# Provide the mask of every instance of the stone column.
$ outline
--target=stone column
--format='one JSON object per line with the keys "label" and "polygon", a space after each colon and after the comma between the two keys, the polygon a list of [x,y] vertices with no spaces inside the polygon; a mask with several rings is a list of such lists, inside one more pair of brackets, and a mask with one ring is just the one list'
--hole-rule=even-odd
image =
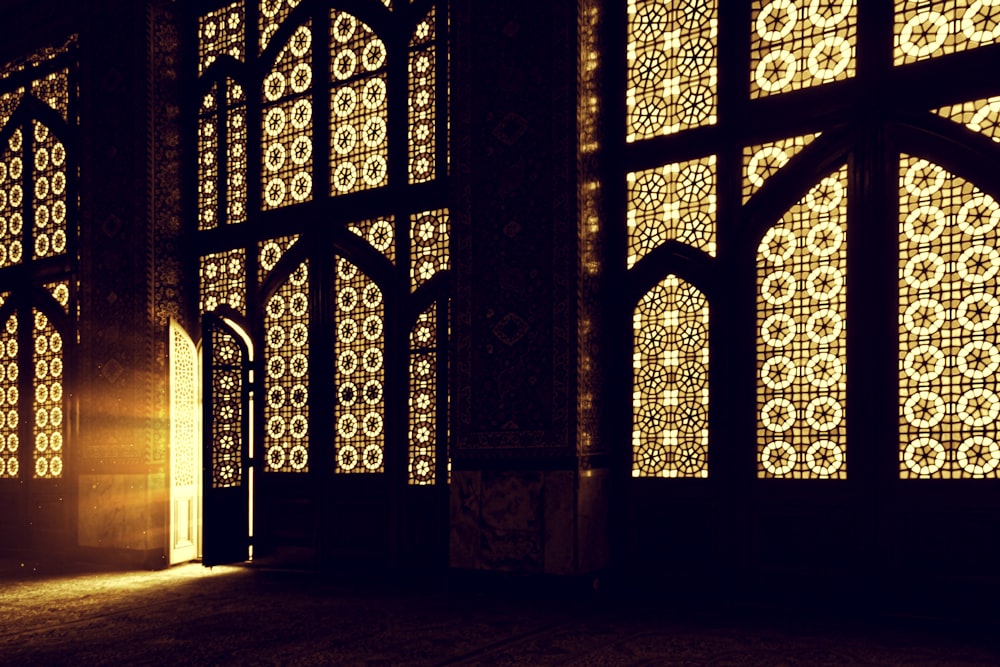
{"label": "stone column", "polygon": [[578,20],[588,16],[575,0],[483,2],[460,0],[453,3],[453,125],[456,260],[454,433],[450,523],[450,565],[459,569],[527,574],[584,575],[607,566],[607,473],[600,465],[598,429],[593,413],[597,373],[592,357],[596,335],[594,290],[596,261],[588,229],[597,229],[595,191],[582,150],[593,150],[592,142],[578,138],[578,73]]}

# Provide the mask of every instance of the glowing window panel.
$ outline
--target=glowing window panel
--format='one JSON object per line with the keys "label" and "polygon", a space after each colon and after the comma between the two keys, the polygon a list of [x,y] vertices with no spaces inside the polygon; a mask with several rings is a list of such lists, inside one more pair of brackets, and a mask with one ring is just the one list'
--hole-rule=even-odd
{"label": "glowing window panel", "polygon": [[211,429],[209,435],[211,439],[211,488],[224,488],[240,486],[242,481],[243,401],[244,388],[243,383],[243,351],[233,334],[219,326],[210,328],[212,357],[211,361],[212,405]]}
{"label": "glowing window panel", "polygon": [[1000,142],[1000,96],[970,101],[933,110],[933,112],[945,118],[964,125],[971,130],[982,134],[997,142]]}
{"label": "glowing window panel", "polygon": [[895,0],[894,61],[897,66],[970,49],[996,42],[1000,36],[1000,0]]}
{"label": "glowing window panel", "polygon": [[0,94],[0,129],[6,126],[21,100],[23,95],[23,89],[17,89],[17,90]]}
{"label": "glowing window panel", "polygon": [[169,332],[170,340],[169,356],[170,364],[169,387],[171,482],[174,487],[194,486],[197,482],[197,468],[200,464],[201,456],[198,450],[201,438],[199,426],[199,395],[198,357],[193,344],[179,324],[171,320]]}
{"label": "glowing window panel", "polygon": [[670,164],[661,167],[627,174],[628,196],[627,222],[628,242],[628,268],[668,240],[679,241],[714,256],[716,251],[715,242],[716,182],[715,170],[716,157],[711,156],[690,161]]}
{"label": "glowing window panel", "polygon": [[418,23],[410,40],[409,71],[409,183],[421,183],[432,179],[436,176],[435,161],[436,139],[435,135],[436,117],[436,78],[437,74],[435,40],[435,14],[432,8],[424,20]]}
{"label": "glowing window panel", "polygon": [[203,97],[198,120],[198,223],[200,231],[214,228],[219,224],[218,215],[219,196],[218,192],[219,170],[218,154],[219,144],[219,135],[218,128],[219,118],[216,101],[217,86],[213,85],[210,91]]}
{"label": "glowing window panel", "polygon": [[306,23],[297,28],[279,54],[272,70],[265,76],[262,89],[264,99],[261,143],[263,167],[261,172],[262,208],[268,210],[312,200],[312,169],[313,165],[312,120],[313,107],[310,95],[313,75],[311,60],[313,35],[310,24]]}
{"label": "glowing window panel", "polygon": [[408,482],[414,485],[430,485],[436,482],[438,436],[437,429],[438,392],[437,387],[438,376],[437,321],[437,308],[432,306],[419,315],[410,335],[409,386],[409,425]]}
{"label": "glowing window panel", "polygon": [[744,148],[743,155],[744,176],[743,187],[743,199],[744,203],[764,185],[765,181],[776,173],[787,164],[789,160],[820,135],[816,133],[762,144]]}
{"label": "glowing window panel", "polygon": [[64,121],[68,120],[69,108],[69,73],[67,69],[62,69],[36,79],[31,84],[32,95],[59,113]]}
{"label": "glowing window panel", "polygon": [[810,87],[853,77],[855,73],[856,14],[855,0],[755,0],[753,4],[751,44],[751,97],[755,98]]}
{"label": "glowing window panel", "polygon": [[64,463],[63,454],[64,416],[63,393],[63,337],[42,311],[34,310],[33,350],[34,378],[33,384],[34,394],[33,406],[34,410],[34,478],[56,479],[62,476]]}
{"label": "glowing window panel", "polygon": [[[0,334],[0,478],[18,479],[20,469],[19,458],[20,390],[19,386],[20,370],[19,365],[18,318],[16,313],[12,313],[3,324]],[[9,295],[4,293],[0,297],[5,302]]]}
{"label": "glowing window panel", "polygon": [[331,143],[331,195],[339,195],[380,187],[388,182],[387,161],[388,157],[386,67],[386,47],[382,40],[365,24],[346,12],[333,11],[331,17],[331,106],[330,121]]}
{"label": "glowing window panel", "polygon": [[393,263],[395,259],[395,236],[393,220],[391,216],[375,218],[349,224],[347,230],[365,240],[376,250]]}
{"label": "glowing window panel", "polygon": [[385,418],[384,383],[384,308],[382,291],[372,280],[346,259],[338,258],[335,282],[336,312],[335,378],[337,397],[334,413],[336,424],[336,473],[379,473],[384,472]]}
{"label": "glowing window panel", "polygon": [[245,314],[246,273],[245,262],[245,252],[242,248],[203,256],[200,263],[200,313],[212,312],[221,306],[227,306],[239,313]]}
{"label": "glowing window panel", "polygon": [[22,151],[24,134],[21,129],[15,129],[8,140],[8,150],[0,155],[0,268],[20,264],[23,258],[24,210],[24,163]]}
{"label": "glowing window panel", "polygon": [[997,298],[1000,268],[1000,205],[993,197],[929,161],[903,154],[900,165],[900,257],[899,261],[900,475],[904,478],[996,478],[1000,464],[1000,445],[997,441],[997,419],[1000,415],[997,383],[1000,360],[996,329],[1000,316],[1000,302]]}
{"label": "glowing window panel", "polygon": [[669,275],[641,298],[634,312],[632,477],[708,477],[708,413],[709,397],[708,378],[709,350],[708,346],[709,306],[706,298],[698,289],[674,275]]}
{"label": "glowing window panel", "polygon": [[265,472],[282,472],[303,473],[309,471],[309,331],[310,319],[308,273],[308,264],[304,262],[296,268],[285,282],[265,305],[264,389],[265,393],[264,426]]}
{"label": "glowing window panel", "polygon": [[240,1],[229,4],[199,17],[198,28],[198,41],[199,75],[208,69],[219,56],[227,56],[242,62],[245,58],[244,44],[245,36],[245,14],[244,3]]}
{"label": "glowing window panel", "polygon": [[440,271],[447,270],[450,264],[449,248],[450,242],[450,217],[446,209],[421,213],[412,216],[411,227],[411,288],[415,289],[429,280]]}
{"label": "glowing window panel", "polygon": [[33,177],[34,259],[64,254],[67,249],[67,188],[66,151],[64,146],[42,123],[32,122],[34,141],[33,150]]}
{"label": "glowing window panel", "polygon": [[69,281],[62,281],[60,282],[47,284],[45,287],[56,303],[62,308],[64,313],[69,313],[70,289],[70,285]]}
{"label": "glowing window panel", "polygon": [[757,251],[758,474],[759,478],[846,479],[846,325],[846,246],[847,168],[843,168],[820,182],[787,212],[781,221],[766,232]]}
{"label": "glowing window panel", "polygon": [[626,50],[628,79],[626,94],[627,121],[626,140],[631,142],[674,133],[680,130],[714,124],[716,120],[717,50],[717,5],[715,0],[628,0],[628,33]]}
{"label": "glowing window panel", "polygon": [[291,13],[293,9],[299,5],[302,0],[259,0],[258,25],[260,33],[260,51],[262,52],[269,46],[271,39],[280,26]]}
{"label": "glowing window panel", "polygon": [[299,236],[287,236],[264,241],[259,244],[258,266],[259,268],[258,279],[258,283],[263,283],[270,274],[287,251],[294,245]]}
{"label": "glowing window panel", "polygon": [[226,223],[237,224],[246,221],[247,211],[247,114],[245,94],[243,88],[232,80],[228,80],[226,91],[228,109],[226,114],[227,132],[226,152],[227,170],[225,183],[226,189]]}

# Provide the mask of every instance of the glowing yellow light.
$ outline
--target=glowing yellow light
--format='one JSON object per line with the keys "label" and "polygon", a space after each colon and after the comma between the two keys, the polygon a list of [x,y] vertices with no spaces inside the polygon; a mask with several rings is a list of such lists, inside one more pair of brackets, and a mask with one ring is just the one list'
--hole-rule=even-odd
{"label": "glowing yellow light", "polygon": [[1000,205],[989,195],[927,160],[903,155],[900,164],[900,265],[899,269],[900,475],[905,478],[944,478],[997,477],[1000,449],[992,438],[1000,412],[1000,400],[994,391],[1000,356],[991,334],[1000,318],[1000,301],[995,297],[1000,269]]}
{"label": "glowing yellow light", "polygon": [[845,440],[846,436],[845,390],[846,236],[846,166],[811,189],[779,222],[764,234],[757,253],[758,281],[758,473],[759,477],[842,478],[846,476]]}

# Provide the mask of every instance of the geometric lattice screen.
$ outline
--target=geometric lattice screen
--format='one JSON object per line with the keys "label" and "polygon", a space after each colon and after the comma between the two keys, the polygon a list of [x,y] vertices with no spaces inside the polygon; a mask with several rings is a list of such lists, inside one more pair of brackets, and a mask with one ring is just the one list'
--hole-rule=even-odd
{"label": "geometric lattice screen", "polygon": [[766,232],[757,251],[758,323],[757,348],[758,381],[758,476],[763,477],[814,478],[846,478],[846,267],[847,167],[842,168],[813,187],[780,221]]}
{"label": "geometric lattice screen", "polygon": [[[438,482],[439,417],[447,400],[436,357],[444,347],[432,310],[400,329],[385,328],[390,301],[405,313],[410,299],[427,302],[426,294],[443,288],[436,277],[450,267],[450,220],[443,196],[428,190],[417,200],[414,187],[443,189],[434,183],[447,175],[447,15],[432,1],[417,6],[386,0],[362,0],[344,8],[333,3],[273,0],[251,3],[240,0],[200,15],[198,27],[197,225],[201,244],[201,312],[243,316],[260,340],[253,340],[264,392],[254,403],[257,437],[263,438],[263,473],[301,473],[318,470],[343,474],[384,473],[388,448],[409,449],[409,467],[425,472],[409,477],[413,484]],[[414,417],[410,428],[388,429],[395,419],[405,424],[407,402]],[[315,460],[316,439],[323,437],[323,449],[331,460]],[[395,431],[399,443],[386,440]]]}
{"label": "geometric lattice screen", "polygon": [[1000,320],[1000,300],[996,297],[1000,286],[1000,203],[965,180],[924,159],[905,155],[900,158],[899,290],[900,386],[900,475],[905,478],[972,478],[997,477],[1000,455],[997,431],[1000,408],[997,383],[1000,366],[1000,349],[997,345],[997,325]]}
{"label": "geometric lattice screen", "polygon": [[76,228],[77,222],[76,157],[72,150],[75,130],[76,74],[74,64],[75,39],[63,47],[43,50],[21,61],[0,67],[0,179],[0,479],[25,479],[52,480],[62,478],[67,464],[66,444],[68,398],[67,373],[70,351],[76,340]]}
{"label": "geometric lattice screen", "polygon": [[707,477],[708,419],[708,338],[709,310],[707,300],[698,289],[671,274],[641,298],[634,315],[633,444],[632,476]]}
{"label": "geometric lattice screen", "polygon": [[818,85],[853,77],[855,72],[856,0],[837,0],[822,2],[775,0],[768,2],[754,0],[753,5],[753,29],[751,35],[751,97],[756,98]]}
{"label": "geometric lattice screen", "polygon": [[895,0],[894,62],[897,66],[970,49],[997,42],[1000,37],[1000,7],[992,0],[924,0],[917,2],[910,0]]}

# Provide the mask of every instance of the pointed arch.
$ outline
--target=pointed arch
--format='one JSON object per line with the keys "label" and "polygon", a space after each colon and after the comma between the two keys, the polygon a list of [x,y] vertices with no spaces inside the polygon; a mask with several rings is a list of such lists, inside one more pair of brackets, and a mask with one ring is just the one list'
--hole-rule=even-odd
{"label": "pointed arch", "polygon": [[846,477],[846,366],[847,170],[846,165],[820,181],[765,233],[757,249],[757,431],[758,477],[838,479]]}

